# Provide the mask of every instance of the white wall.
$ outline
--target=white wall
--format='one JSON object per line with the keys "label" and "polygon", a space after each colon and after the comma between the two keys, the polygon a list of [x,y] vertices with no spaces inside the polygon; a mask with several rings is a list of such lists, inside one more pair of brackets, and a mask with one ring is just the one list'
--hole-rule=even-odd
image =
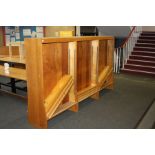
{"label": "white wall", "polygon": [[61,31],[75,31],[75,26],[46,26],[45,31],[45,37],[58,37],[58,32]]}
{"label": "white wall", "polygon": [[130,26],[97,26],[98,30],[99,30],[99,34],[100,36],[105,35],[111,35],[117,37],[126,37],[129,33],[131,29],[130,30]]}
{"label": "white wall", "polygon": [[144,31],[155,31],[155,26],[143,26],[142,29]]}
{"label": "white wall", "polygon": [[3,44],[3,37],[2,26],[0,26],[0,46],[4,45]]}

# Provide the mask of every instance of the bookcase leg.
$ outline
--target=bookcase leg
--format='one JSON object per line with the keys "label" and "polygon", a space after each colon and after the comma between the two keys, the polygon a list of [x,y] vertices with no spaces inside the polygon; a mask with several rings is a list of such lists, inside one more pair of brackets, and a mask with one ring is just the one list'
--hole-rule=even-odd
{"label": "bookcase leg", "polygon": [[98,100],[99,98],[99,92],[96,93],[90,97],[93,99]]}
{"label": "bookcase leg", "polygon": [[77,104],[76,104],[69,109],[69,110],[74,112],[78,112],[79,108],[78,102]]}
{"label": "bookcase leg", "polygon": [[48,125],[47,120],[38,122],[36,120],[32,120],[31,116],[28,116],[29,123],[34,127],[36,128],[40,128],[47,129],[48,127]]}

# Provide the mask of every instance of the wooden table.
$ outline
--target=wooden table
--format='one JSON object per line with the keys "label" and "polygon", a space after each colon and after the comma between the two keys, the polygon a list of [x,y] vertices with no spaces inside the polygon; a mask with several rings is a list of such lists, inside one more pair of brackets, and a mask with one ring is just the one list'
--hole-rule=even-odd
{"label": "wooden table", "polygon": [[25,59],[26,58],[21,58],[18,56],[12,56],[12,57],[1,55],[0,57],[0,61],[13,63],[24,64],[26,64]]}
{"label": "wooden table", "polygon": [[26,70],[24,69],[10,67],[9,70],[10,71],[9,74],[6,74],[4,71],[4,66],[0,65],[0,76],[2,76],[12,78],[16,78],[17,79],[26,81],[27,80],[26,75]]}
{"label": "wooden table", "polygon": [[[6,62],[10,64],[10,73],[8,74],[7,75],[4,71],[4,66],[0,65],[0,76],[2,76],[10,78],[10,80],[11,80],[9,84],[0,83],[0,85],[2,85],[9,86],[9,88],[11,83],[11,88],[13,93],[16,93],[16,89],[20,89],[21,91],[21,88],[17,88],[16,86],[16,82],[20,81],[21,80],[27,81],[26,80],[26,69],[23,69],[14,67],[13,68],[14,64],[18,64],[25,65],[26,63],[25,64],[25,59],[22,59],[18,56],[14,56],[10,57],[5,55],[1,55],[0,58],[0,62]],[[14,79],[19,79],[17,80]],[[25,88],[24,89],[25,91]]]}

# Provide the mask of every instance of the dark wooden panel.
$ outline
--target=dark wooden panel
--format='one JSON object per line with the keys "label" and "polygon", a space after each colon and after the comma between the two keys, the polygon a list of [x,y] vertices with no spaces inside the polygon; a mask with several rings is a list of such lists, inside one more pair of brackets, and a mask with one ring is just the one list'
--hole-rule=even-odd
{"label": "dark wooden panel", "polygon": [[44,80],[43,78],[44,84],[44,97],[46,98],[50,92],[61,78],[62,78],[63,75],[68,73],[68,44],[66,43],[53,43],[51,44],[43,44],[43,68]]}
{"label": "dark wooden panel", "polygon": [[107,64],[107,41],[105,40],[100,40],[99,43],[99,65],[98,69],[99,73],[99,75]]}
{"label": "dark wooden panel", "polygon": [[91,82],[91,42],[89,41],[81,41],[83,42],[78,42],[77,45],[77,91],[79,91],[89,86],[90,86]]}

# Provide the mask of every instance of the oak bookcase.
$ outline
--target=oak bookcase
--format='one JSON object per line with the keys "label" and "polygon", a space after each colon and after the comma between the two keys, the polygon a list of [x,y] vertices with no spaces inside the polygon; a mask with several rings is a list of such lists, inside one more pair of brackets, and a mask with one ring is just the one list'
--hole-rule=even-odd
{"label": "oak bookcase", "polygon": [[113,89],[113,60],[114,42],[114,38],[110,36],[90,36],[86,37],[75,37],[53,38],[25,38],[26,62],[27,79],[28,93],[28,118],[30,123],[36,127],[43,128],[48,128],[48,120],[53,118],[53,117],[66,110],[78,111],[78,106],[79,102],[89,97],[96,99],[99,99],[99,91],[105,88]]}

